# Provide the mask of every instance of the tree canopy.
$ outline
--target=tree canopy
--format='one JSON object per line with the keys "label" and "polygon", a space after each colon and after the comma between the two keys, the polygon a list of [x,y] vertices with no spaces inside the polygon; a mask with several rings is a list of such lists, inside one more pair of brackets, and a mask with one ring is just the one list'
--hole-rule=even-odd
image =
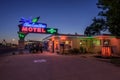
{"label": "tree canopy", "polygon": [[[87,27],[84,33],[87,35],[89,34],[90,35],[95,35],[99,33],[100,34],[101,34],[100,31],[108,30],[111,34],[116,36],[120,36],[120,0],[98,0],[97,7],[103,11],[100,11],[98,14],[98,16],[102,17],[101,18],[97,18],[94,20],[93,18],[93,23],[89,26]],[[94,34],[90,34],[93,33],[94,32]]]}
{"label": "tree canopy", "polygon": [[105,25],[104,27],[105,23],[104,19],[100,18],[102,19],[99,18],[99,19],[95,17],[93,20],[93,23],[85,29],[84,34],[88,36],[95,35],[100,35],[102,33],[100,32],[106,30],[105,26],[106,27]]}

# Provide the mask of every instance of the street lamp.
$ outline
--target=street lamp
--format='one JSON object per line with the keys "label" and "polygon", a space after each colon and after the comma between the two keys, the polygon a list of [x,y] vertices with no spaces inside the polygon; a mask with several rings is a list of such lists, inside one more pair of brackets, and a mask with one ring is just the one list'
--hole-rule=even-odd
{"label": "street lamp", "polygon": [[15,40],[13,37],[12,42],[13,45],[15,41]]}

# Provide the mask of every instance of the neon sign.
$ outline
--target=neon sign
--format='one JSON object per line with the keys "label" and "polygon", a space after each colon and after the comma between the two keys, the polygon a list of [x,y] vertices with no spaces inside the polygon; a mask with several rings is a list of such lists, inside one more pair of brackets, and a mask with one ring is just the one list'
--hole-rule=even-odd
{"label": "neon sign", "polygon": [[38,22],[38,21],[40,17],[36,17],[38,18],[33,18],[32,21],[34,23]]}
{"label": "neon sign", "polygon": [[19,30],[20,32],[31,33],[39,33],[52,34],[57,34],[57,30],[58,31],[56,28],[45,28],[33,27],[27,27],[21,26]]}
{"label": "neon sign", "polygon": [[57,33],[57,29],[52,28],[48,28],[47,31],[47,33],[52,33],[50,34]]}
{"label": "neon sign", "polygon": [[30,19],[20,18],[22,19],[18,22],[21,22],[23,26],[30,27],[37,27],[46,28],[47,26],[47,24],[43,23],[39,23],[38,21],[40,17],[35,17],[37,18]]}
{"label": "neon sign", "polygon": [[37,18],[30,19],[20,18],[22,19],[18,22],[22,23],[18,25],[19,29],[18,35],[20,40],[24,40],[25,36],[29,33],[37,33],[50,34],[57,34],[58,33],[58,29],[54,28],[47,28],[47,24],[43,23],[39,23],[38,21],[40,17],[35,17]]}
{"label": "neon sign", "polygon": [[18,35],[20,39],[24,39],[25,38],[25,34],[21,32],[19,32]]}
{"label": "neon sign", "polygon": [[46,33],[46,32],[45,28],[33,27],[26,27],[22,26],[21,28],[20,26],[20,32],[21,32],[34,33]]}
{"label": "neon sign", "polygon": [[37,27],[46,28],[47,26],[47,24],[43,23],[24,23],[23,26],[30,27]]}
{"label": "neon sign", "polygon": [[40,17],[35,17],[37,18],[29,19],[21,18],[19,22],[23,23],[21,24],[26,23],[38,23],[38,21]]}

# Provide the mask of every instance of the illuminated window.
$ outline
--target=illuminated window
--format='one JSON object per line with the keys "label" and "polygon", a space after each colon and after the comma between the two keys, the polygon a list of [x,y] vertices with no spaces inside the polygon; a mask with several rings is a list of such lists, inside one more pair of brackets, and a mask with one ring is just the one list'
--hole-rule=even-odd
{"label": "illuminated window", "polygon": [[100,40],[93,40],[93,44],[96,46],[100,46]]}
{"label": "illuminated window", "polygon": [[65,44],[69,44],[69,41],[65,41]]}
{"label": "illuminated window", "polygon": [[107,40],[103,40],[103,45],[105,46],[109,46],[110,44],[110,40],[106,39]]}

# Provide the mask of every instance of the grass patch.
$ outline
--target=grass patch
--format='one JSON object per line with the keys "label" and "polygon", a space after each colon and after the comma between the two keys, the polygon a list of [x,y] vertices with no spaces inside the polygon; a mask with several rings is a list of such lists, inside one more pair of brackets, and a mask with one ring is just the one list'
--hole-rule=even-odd
{"label": "grass patch", "polygon": [[101,56],[94,56],[97,58],[104,59],[105,60],[109,60],[107,61],[117,66],[120,66],[120,57],[116,56],[105,57]]}
{"label": "grass patch", "polygon": [[114,59],[110,59],[110,61],[111,63],[116,65],[119,66],[120,66],[120,58],[115,59],[114,57]]}
{"label": "grass patch", "polygon": [[120,59],[120,57],[116,56],[105,57],[101,56],[95,56],[96,58],[107,59]]}

